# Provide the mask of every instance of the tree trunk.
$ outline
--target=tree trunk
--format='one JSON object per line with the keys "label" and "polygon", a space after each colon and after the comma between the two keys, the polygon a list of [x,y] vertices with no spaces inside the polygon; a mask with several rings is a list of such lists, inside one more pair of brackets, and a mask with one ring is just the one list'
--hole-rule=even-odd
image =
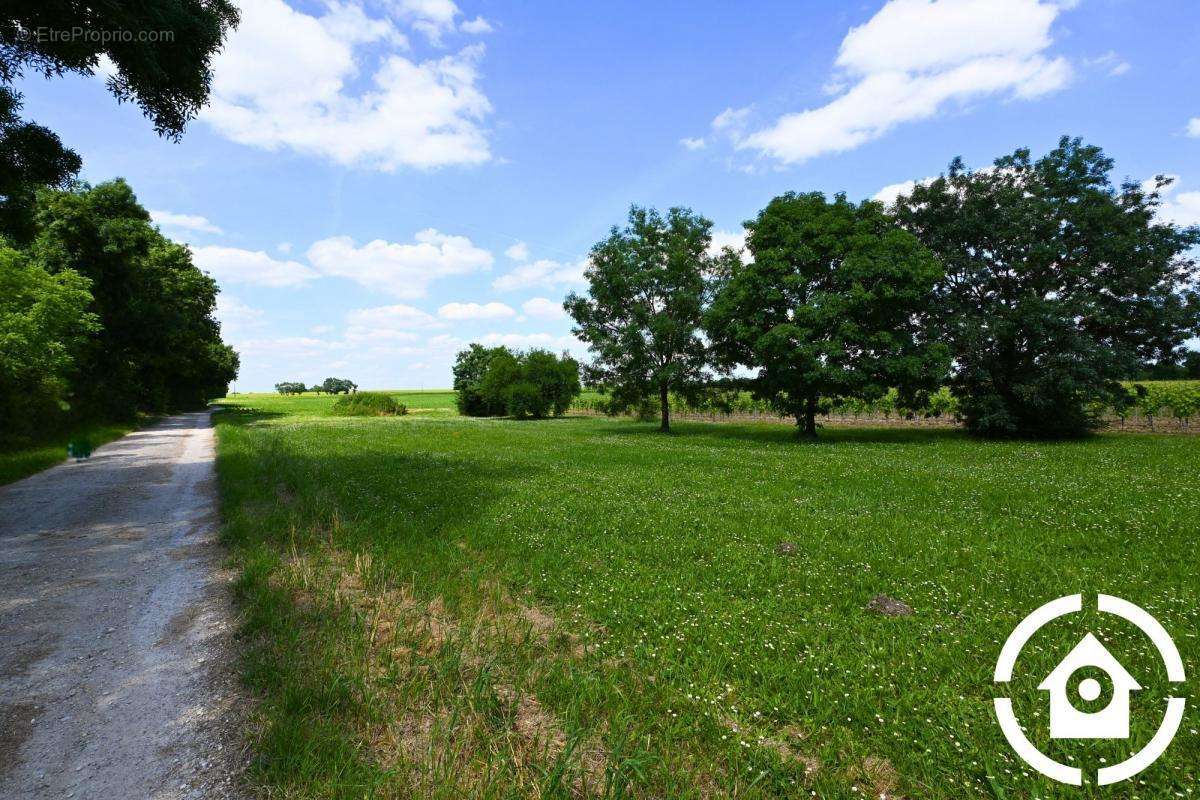
{"label": "tree trunk", "polygon": [[665,382],[660,385],[660,398],[661,418],[660,431],[665,432],[670,432],[669,403],[669,387]]}
{"label": "tree trunk", "polygon": [[805,402],[803,421],[798,418],[798,424],[800,424],[800,435],[807,438],[817,438],[816,424],[815,420],[817,411],[817,396],[809,396]]}

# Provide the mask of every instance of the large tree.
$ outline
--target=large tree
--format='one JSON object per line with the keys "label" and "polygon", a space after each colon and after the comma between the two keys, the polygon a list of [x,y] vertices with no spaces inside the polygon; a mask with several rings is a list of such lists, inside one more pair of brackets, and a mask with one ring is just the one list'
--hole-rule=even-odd
{"label": "large tree", "polygon": [[563,306],[575,321],[574,334],[588,345],[594,359],[587,369],[588,377],[610,392],[614,407],[627,408],[658,400],[662,431],[670,430],[670,392],[690,393],[703,383],[707,363],[706,344],[699,332],[710,279],[718,261],[709,255],[712,222],[684,208],[672,208],[664,217],[654,210],[633,206],[624,229],[612,227],[609,237],[593,246],[585,275],[589,285],[588,297],[570,293]]}
{"label": "large tree", "polygon": [[162,411],[200,406],[209,398],[222,395],[237,372],[237,355],[221,341],[219,326],[213,316],[218,288],[214,280],[193,265],[188,249],[161,236],[126,182],[117,180],[91,187],[84,185],[69,191],[45,191],[38,197],[38,232],[29,249],[34,259],[54,275],[73,271],[90,279],[92,299],[88,311],[95,314],[102,328],[79,353],[75,396],[83,412],[103,419],[127,416],[135,411]]}
{"label": "large tree", "polygon": [[62,419],[76,367],[76,356],[87,336],[98,329],[96,317],[87,310],[92,299],[88,280],[71,269],[52,274],[32,262],[27,254],[0,244],[0,442],[54,427],[55,422]]}
{"label": "large tree", "polygon": [[31,202],[35,188],[61,185],[80,168],[79,157],[46,128],[22,121],[17,115],[22,99],[11,87],[27,71],[48,78],[71,73],[86,75],[108,73],[107,85],[119,102],[135,102],[161,135],[176,138],[207,101],[212,76],[210,65],[230,28],[237,24],[238,12],[231,0],[164,0],[160,2],[130,2],[126,0],[7,0],[0,22],[0,233],[22,243],[30,237]]}
{"label": "large tree", "polygon": [[1132,182],[1114,186],[1109,178],[1114,164],[1099,148],[1064,137],[1053,151],[1034,161],[1026,148],[997,160],[992,168],[971,172],[956,158],[946,175],[916,188],[893,206],[897,220],[936,253],[946,273],[938,288],[939,336],[951,345],[955,362],[953,385],[969,428],[986,435],[1070,436],[1085,433],[1097,423],[1093,409],[1121,400],[1119,379],[1134,373],[1139,363],[1177,360],[1181,344],[1197,329],[1200,301],[1195,290],[1196,265],[1186,252],[1200,241],[1200,229],[1177,227],[1158,219],[1159,190],[1169,183],[1162,177],[1147,187]]}
{"label": "large tree", "polygon": [[940,270],[932,253],[887,218],[882,206],[872,201],[857,205],[838,194],[831,202],[816,192],[805,194],[787,193],[772,200],[756,219],[746,223],[749,263],[736,263],[723,278],[706,317],[706,328],[720,362],[727,368],[739,366],[756,371],[751,384],[755,395],[796,419],[801,434],[814,437],[821,398],[878,398],[894,388],[914,402],[916,396],[937,386],[949,364],[945,346],[929,341],[922,326]]}

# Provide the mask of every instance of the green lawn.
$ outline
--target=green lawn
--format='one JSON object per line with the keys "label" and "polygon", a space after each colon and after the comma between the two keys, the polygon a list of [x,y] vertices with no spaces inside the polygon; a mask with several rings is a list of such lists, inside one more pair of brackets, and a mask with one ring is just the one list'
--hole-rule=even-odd
{"label": "green lawn", "polygon": [[67,445],[71,439],[86,438],[94,448],[121,437],[137,427],[132,422],[123,424],[89,425],[77,430],[71,434],[51,437],[44,440],[23,445],[0,449],[0,485],[12,482],[53,466],[67,458]]}
{"label": "green lawn", "polygon": [[[984,443],[950,430],[826,430],[816,443],[797,442],[788,426],[681,423],[670,437],[629,419],[575,418],[530,422],[461,419],[448,412],[450,395],[429,395],[405,418],[340,419],[325,416],[330,398],[238,396],[218,418],[220,484],[227,540],[243,573],[239,586],[247,617],[246,678],[261,695],[254,780],[271,796],[322,797],[880,797],[1189,797],[1200,780],[1200,724],[1192,702],[1172,749],[1138,779],[1107,789],[1061,787],[1035,774],[1010,752],[992,716],[994,660],[1013,626],[1037,605],[1070,592],[1117,594],[1152,611],[1178,642],[1195,695],[1200,627],[1199,438],[1114,435],[1077,443]],[[1090,769],[1123,759],[1149,738],[1168,687],[1145,641],[1095,612],[1055,624],[1027,646],[1012,695],[1032,739],[1060,760]],[[1139,680],[1133,742],[1049,743],[1042,679],[1087,629],[1096,632]],[[868,599],[882,592],[913,605],[916,616],[889,619],[864,612]]]}

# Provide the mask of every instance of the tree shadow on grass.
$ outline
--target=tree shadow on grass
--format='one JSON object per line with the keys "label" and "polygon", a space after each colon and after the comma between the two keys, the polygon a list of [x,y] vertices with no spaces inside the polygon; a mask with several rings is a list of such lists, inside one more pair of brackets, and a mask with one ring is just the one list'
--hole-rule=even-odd
{"label": "tree shadow on grass", "polygon": [[929,445],[957,441],[971,441],[971,437],[965,431],[953,428],[861,427],[823,426],[815,439],[798,436],[795,425],[768,423],[739,423],[687,421],[673,422],[670,434],[663,434],[654,422],[641,423],[621,420],[596,431],[597,435],[619,435],[709,440],[715,443],[740,441],[768,445],[823,447],[853,444],[890,444]]}

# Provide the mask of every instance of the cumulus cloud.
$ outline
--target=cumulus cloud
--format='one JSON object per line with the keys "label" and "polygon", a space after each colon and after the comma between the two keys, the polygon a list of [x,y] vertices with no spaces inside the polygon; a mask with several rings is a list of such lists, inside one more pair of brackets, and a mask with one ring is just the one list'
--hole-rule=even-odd
{"label": "cumulus cloud", "polygon": [[567,316],[561,301],[555,301],[542,297],[534,297],[524,302],[521,307],[524,313],[531,317],[547,319],[559,319]]}
{"label": "cumulus cloud", "polygon": [[1189,137],[1200,138],[1200,117],[1194,117],[1189,120],[1186,131]]}
{"label": "cumulus cloud", "polygon": [[[1179,191],[1181,181],[1177,175],[1168,175],[1174,180],[1171,184],[1160,191],[1161,204],[1158,211],[1158,217],[1163,220],[1181,226],[1200,226],[1200,191]],[[1143,188],[1147,191],[1152,191],[1155,187],[1156,180],[1152,179],[1143,182]]]}
{"label": "cumulus cloud", "polygon": [[317,277],[318,273],[310,267],[293,260],[277,260],[265,252],[220,246],[193,247],[192,254],[195,265],[215,278],[220,284],[239,283],[273,287],[289,287],[300,286]]}
{"label": "cumulus cloud", "polygon": [[493,27],[490,22],[478,15],[474,20],[465,21],[461,24],[460,29],[463,33],[474,35],[480,35],[493,32]]}
{"label": "cumulus cloud", "polygon": [[206,218],[200,215],[182,214],[159,210],[149,210],[153,222],[162,228],[182,231],[215,234],[221,234],[222,230]]}
{"label": "cumulus cloud", "polygon": [[375,240],[359,246],[348,236],[333,237],[315,242],[307,252],[309,262],[323,275],[347,278],[373,290],[383,291],[401,299],[416,299],[425,296],[429,284],[441,278],[489,270],[494,259],[490,252],[474,245],[467,237],[448,235],[431,228],[418,232],[413,243],[397,243]]}
{"label": "cumulus cloud", "polygon": [[743,229],[738,231],[717,230],[712,233],[711,242],[707,252],[712,256],[718,256],[726,246],[739,253],[744,250],[746,242],[746,231]]}
{"label": "cumulus cloud", "polygon": [[580,286],[585,283],[584,272],[587,266],[587,259],[571,263],[566,263],[545,259],[521,264],[510,272],[494,280],[492,285],[495,290],[508,291],[537,288],[546,289]]}
{"label": "cumulus cloud", "polygon": [[[242,7],[242,22],[213,62],[212,99],[201,117],[228,140],[273,151],[284,148],[331,159],[338,163],[390,171],[403,167],[429,168],[486,162],[492,156],[482,123],[492,106],[478,85],[483,45],[473,45],[441,58],[416,61],[398,53],[408,47],[404,34],[389,20],[368,17],[357,4],[330,2],[324,15],[317,18],[291,8],[282,0],[258,0]],[[413,21],[438,29],[452,3],[405,2]],[[385,50],[376,62],[368,62],[368,50]],[[365,84],[361,91],[351,91],[350,84]]]}
{"label": "cumulus cloud", "polygon": [[516,312],[508,305],[498,302],[489,302],[485,304],[473,303],[461,303],[453,302],[441,306],[438,311],[438,316],[443,319],[455,321],[484,320],[491,320],[509,318],[515,316]]}
{"label": "cumulus cloud", "polygon": [[1059,90],[1071,80],[1073,70],[1066,59],[1045,54],[1052,43],[1050,28],[1066,5],[1048,0],[891,0],[865,24],[851,29],[843,41],[836,62],[839,77],[829,86],[837,96],[825,105],[782,116],[764,128],[745,133],[748,109],[726,110],[713,121],[713,129],[729,136],[737,149],[751,150],[783,164],[796,164],[820,155],[850,150],[881,137],[899,125],[933,117],[951,103],[963,103],[989,95],[1028,100]]}
{"label": "cumulus cloud", "polygon": [[679,140],[681,145],[686,149],[690,151],[697,151],[705,148],[706,144],[706,140],[702,138],[685,137]]}
{"label": "cumulus cloud", "polygon": [[529,249],[526,243],[522,242],[517,242],[504,251],[505,255],[509,258],[516,261],[524,261],[528,259],[529,255]]}
{"label": "cumulus cloud", "polygon": [[227,336],[236,336],[250,330],[261,328],[265,323],[264,312],[260,309],[252,307],[237,298],[226,293],[218,294],[214,315],[221,325],[223,334]]}

